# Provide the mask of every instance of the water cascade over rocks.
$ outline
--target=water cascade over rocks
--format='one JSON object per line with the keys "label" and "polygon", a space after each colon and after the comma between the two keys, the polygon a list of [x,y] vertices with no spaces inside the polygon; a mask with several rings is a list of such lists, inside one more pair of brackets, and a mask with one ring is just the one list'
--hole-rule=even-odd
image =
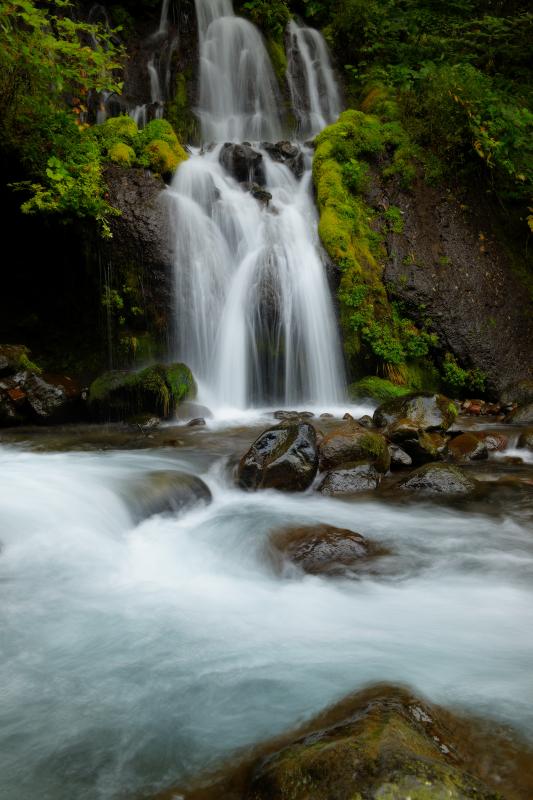
{"label": "water cascade over rocks", "polygon": [[[179,168],[168,195],[175,256],[177,339],[177,356],[190,365],[203,390],[205,402],[214,407],[239,408],[276,403],[338,403],[344,395],[344,375],[336,325],[317,230],[317,219],[311,191],[311,152],[303,146],[285,143],[273,147],[285,134],[280,111],[281,95],[262,37],[251,23],[234,15],[231,0],[196,0],[200,43],[200,97],[198,111],[204,146]],[[325,45],[317,32],[321,45],[315,47],[316,73],[308,78],[311,114],[309,125],[300,125],[301,130],[315,130],[330,121],[339,101]],[[317,90],[318,74],[331,76],[332,98]],[[293,50],[308,42],[305,36],[291,38]],[[307,66],[310,56],[301,53],[300,62]]]}

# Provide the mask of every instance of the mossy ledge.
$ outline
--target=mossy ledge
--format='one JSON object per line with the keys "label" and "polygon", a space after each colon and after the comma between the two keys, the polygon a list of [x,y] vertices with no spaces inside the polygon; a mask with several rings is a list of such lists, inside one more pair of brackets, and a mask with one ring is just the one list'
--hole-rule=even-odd
{"label": "mossy ledge", "polygon": [[187,399],[195,399],[197,391],[196,383],[190,370],[185,364],[177,363],[168,365],[157,364],[136,372],[110,371],[103,374],[92,383],[89,393],[89,404],[94,415],[100,419],[123,420],[133,415],[147,413],[154,414],[163,418],[168,418],[173,416],[180,402]]}
{"label": "mossy ledge", "polygon": [[[384,241],[389,229],[400,233],[402,221],[398,210],[389,208],[380,213],[369,204],[367,197],[374,174],[378,173],[383,181],[394,178],[407,187],[416,174],[415,158],[418,153],[398,120],[350,109],[343,113],[337,122],[320,133],[315,140],[316,150],[313,165],[313,175],[320,215],[319,235],[329,256],[342,273],[338,293],[342,333],[351,373],[359,377],[366,372],[379,373],[394,384],[424,388],[437,378],[431,356],[432,350],[438,346],[437,337],[428,330],[418,328],[413,322],[402,314],[402,308],[390,299],[382,279],[386,253]],[[381,99],[378,107],[392,114],[393,110]]]}

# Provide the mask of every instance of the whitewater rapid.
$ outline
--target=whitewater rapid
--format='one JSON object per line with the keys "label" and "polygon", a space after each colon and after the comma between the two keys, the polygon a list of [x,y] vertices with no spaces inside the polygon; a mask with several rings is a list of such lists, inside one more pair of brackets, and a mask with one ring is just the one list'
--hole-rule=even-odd
{"label": "whitewater rapid", "polygon": [[[533,731],[532,685],[533,543],[527,524],[504,513],[478,514],[431,506],[388,506],[380,502],[344,502],[311,495],[291,496],[270,492],[248,495],[232,487],[223,453],[232,451],[231,436],[210,432],[210,446],[179,451],[41,454],[0,447],[0,569],[2,636],[0,731],[0,775],[7,800],[92,800],[122,796],[176,783],[219,762],[236,750],[283,731],[349,692],[374,681],[405,682],[435,701],[507,721],[531,736]],[[393,551],[381,563],[381,573],[358,581],[289,574],[281,578],[273,569],[266,544],[270,532],[285,525],[319,522],[351,528]],[[213,503],[180,517],[158,515],[135,525],[131,502],[131,486],[150,471],[181,468],[204,477],[213,492]]]}

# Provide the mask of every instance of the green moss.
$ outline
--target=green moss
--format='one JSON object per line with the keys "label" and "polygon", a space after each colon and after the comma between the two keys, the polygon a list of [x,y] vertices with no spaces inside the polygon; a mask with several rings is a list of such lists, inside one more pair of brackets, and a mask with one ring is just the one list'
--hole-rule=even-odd
{"label": "green moss", "polygon": [[390,399],[403,396],[407,394],[411,391],[410,387],[397,385],[388,380],[375,376],[368,376],[349,386],[349,394],[352,399],[365,398],[371,398],[383,402]]}
{"label": "green moss", "polygon": [[281,84],[285,79],[288,65],[286,52],[282,39],[269,37],[266,42],[271,61],[278,80]]}
{"label": "green moss", "polygon": [[23,370],[33,372],[39,375],[42,374],[42,370],[37,364],[30,360],[26,353],[22,353],[19,359],[19,367]]}
{"label": "green moss", "polygon": [[373,170],[381,170],[382,177],[399,174],[402,180],[408,181],[411,173],[406,167],[413,162],[413,150],[408,136],[397,120],[387,120],[363,111],[349,110],[340,115],[339,121],[317,135],[313,174],[320,216],[319,235],[328,254],[341,271],[339,290],[340,317],[345,349],[356,374],[362,359],[366,361],[366,369],[373,368],[395,383],[405,384],[406,362],[426,358],[438,343],[435,336],[416,327],[389,298],[382,279],[386,252],[384,240],[387,231],[402,232],[403,222],[401,211],[392,205],[384,214],[370,207],[365,195]]}
{"label": "green moss", "polygon": [[152,120],[139,134],[135,143],[140,164],[162,174],[173,172],[179,165],[189,157],[181,145],[171,124],[166,120]]}
{"label": "green moss", "polygon": [[133,414],[144,413],[151,413],[167,418],[173,415],[180,401],[196,396],[196,385],[190,369],[181,363],[168,366],[157,364],[135,373],[114,371],[106,373],[95,380],[89,390],[89,402],[97,416],[115,419],[125,419]]}
{"label": "green moss", "polygon": [[94,130],[95,135],[109,147],[113,144],[118,142],[122,142],[132,145],[138,134],[138,127],[134,120],[130,117],[125,115],[116,117],[109,118],[101,125],[97,126]]}
{"label": "green moss", "polygon": [[123,142],[114,142],[108,149],[108,155],[111,161],[126,167],[132,166],[135,161],[136,156],[133,148]]}

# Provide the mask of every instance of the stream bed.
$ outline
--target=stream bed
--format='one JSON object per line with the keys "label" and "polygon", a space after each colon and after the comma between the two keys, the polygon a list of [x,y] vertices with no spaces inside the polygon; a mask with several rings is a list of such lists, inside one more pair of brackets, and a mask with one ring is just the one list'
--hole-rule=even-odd
{"label": "stream bed", "polygon": [[[406,684],[435,703],[505,723],[533,740],[533,497],[531,464],[509,464],[495,458],[467,469],[492,485],[485,499],[452,504],[399,500],[393,492],[365,494],[354,500],[329,499],[316,493],[243,492],[235,486],[230,464],[273,419],[248,417],[239,424],[228,423],[193,429],[169,424],[148,436],[122,426],[91,426],[4,432],[0,441],[0,588],[1,592],[0,767],[5,800],[105,800],[146,796],[212,768],[237,751],[285,731],[351,692],[378,681]],[[325,523],[356,531],[389,550],[374,571],[356,578],[318,576],[274,569],[267,542],[271,533],[290,524]],[[150,472],[180,470],[203,477],[213,494],[212,503],[181,514],[157,514],[138,522],[136,488]]]}

